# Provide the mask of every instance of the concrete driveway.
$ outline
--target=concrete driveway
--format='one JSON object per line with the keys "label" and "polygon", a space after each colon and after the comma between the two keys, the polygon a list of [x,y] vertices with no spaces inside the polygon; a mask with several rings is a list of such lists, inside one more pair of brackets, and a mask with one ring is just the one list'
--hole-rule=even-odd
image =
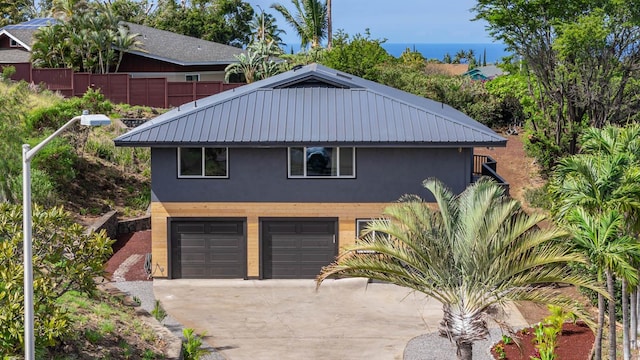
{"label": "concrete driveway", "polygon": [[[433,300],[395,285],[376,283],[368,284],[365,279],[326,280],[316,293],[314,280],[154,280],[154,294],[169,314],[186,327],[194,328],[198,333],[205,331],[209,336],[204,340],[228,359],[237,360],[277,359],[281,360],[318,359],[358,359],[377,360],[402,359],[403,351],[408,341],[419,335],[436,332],[442,315],[441,305]],[[519,312],[511,310],[511,325],[526,324]]]}

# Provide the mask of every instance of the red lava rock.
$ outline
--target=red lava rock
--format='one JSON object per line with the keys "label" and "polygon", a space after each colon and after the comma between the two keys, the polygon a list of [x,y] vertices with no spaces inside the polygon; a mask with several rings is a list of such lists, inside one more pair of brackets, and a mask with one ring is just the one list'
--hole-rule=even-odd
{"label": "red lava rock", "polygon": [[[587,360],[595,339],[595,335],[588,326],[581,322],[575,324],[571,323],[564,323],[562,332],[558,337],[557,346],[555,351],[557,359],[568,360]],[[514,341],[505,346],[502,340],[497,344],[503,344],[506,357],[499,357],[495,350],[496,345],[492,346],[491,353],[495,359],[518,360],[530,360],[531,357],[536,355],[536,348],[533,340],[535,337],[533,328],[527,328],[517,332],[515,336],[520,344],[520,348]]]}
{"label": "red lava rock", "polygon": [[109,278],[114,281],[113,274],[123,262],[131,256],[137,254],[142,256],[123,274],[124,280],[129,281],[136,281],[151,280],[147,275],[144,269],[144,263],[146,254],[151,253],[151,230],[143,231],[121,235],[112,246],[114,250],[113,254],[106,264],[106,271]]}

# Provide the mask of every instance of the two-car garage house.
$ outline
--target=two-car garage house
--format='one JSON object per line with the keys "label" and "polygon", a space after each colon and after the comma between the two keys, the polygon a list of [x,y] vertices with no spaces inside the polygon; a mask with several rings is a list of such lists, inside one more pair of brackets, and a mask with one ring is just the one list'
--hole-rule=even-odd
{"label": "two-car garage house", "polygon": [[151,147],[152,193],[151,213],[153,277],[177,278],[312,278],[337,255],[340,247],[355,242],[358,232],[368,219],[379,217],[386,206],[408,192],[428,197],[421,184],[425,178],[440,177],[454,192],[461,192],[472,180],[473,148],[480,146],[505,146],[506,140],[488,128],[449,106],[312,63],[273,77],[183,105],[151,120],[116,139],[116,146]]}

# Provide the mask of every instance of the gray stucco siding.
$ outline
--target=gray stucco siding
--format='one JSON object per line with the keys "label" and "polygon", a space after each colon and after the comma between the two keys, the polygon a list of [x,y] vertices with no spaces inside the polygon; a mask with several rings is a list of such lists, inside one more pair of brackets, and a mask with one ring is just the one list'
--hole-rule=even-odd
{"label": "gray stucco siding", "polygon": [[177,152],[175,148],[152,148],[152,201],[169,202],[380,202],[393,202],[404,194],[416,194],[431,200],[428,193],[421,185],[423,180],[430,177],[436,177],[443,181],[456,193],[463,191],[470,181],[472,165],[472,148],[373,148],[356,148],[356,177],[343,179],[331,178],[287,178],[287,148],[229,148],[228,179],[184,179],[177,176]]}

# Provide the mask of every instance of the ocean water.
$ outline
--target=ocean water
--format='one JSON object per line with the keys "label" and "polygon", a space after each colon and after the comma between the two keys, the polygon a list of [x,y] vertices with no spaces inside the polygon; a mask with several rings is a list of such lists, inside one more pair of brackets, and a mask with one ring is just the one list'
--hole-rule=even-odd
{"label": "ocean water", "polygon": [[484,53],[486,50],[486,59],[487,63],[494,63],[501,60],[504,57],[511,54],[505,50],[505,45],[497,43],[408,43],[383,43],[382,46],[389,54],[395,57],[399,57],[407,48],[420,52],[426,59],[436,59],[442,61],[447,52],[453,58],[458,51],[462,50],[467,51],[471,49],[474,51],[476,59],[481,61]]}

